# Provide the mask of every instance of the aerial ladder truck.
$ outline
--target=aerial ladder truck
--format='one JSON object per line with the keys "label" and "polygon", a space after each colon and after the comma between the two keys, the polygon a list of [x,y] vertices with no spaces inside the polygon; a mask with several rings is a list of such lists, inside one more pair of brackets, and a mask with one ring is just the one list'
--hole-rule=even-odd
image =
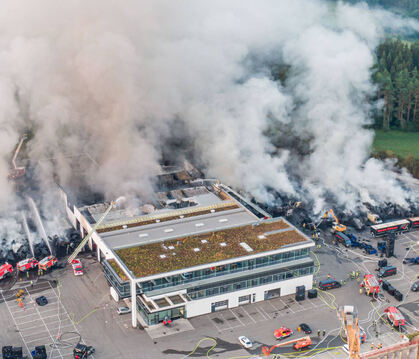
{"label": "aerial ladder truck", "polygon": [[292,344],[294,344],[293,347],[296,350],[301,350],[305,348],[309,348],[309,347],[312,343],[310,336],[306,336],[306,337],[296,339],[284,342],[271,346],[272,347],[264,346],[262,348],[262,355],[266,356],[270,356],[273,350],[280,347]]}
{"label": "aerial ladder truck", "polygon": [[338,219],[334,213],[333,209],[331,209],[325,213],[321,219],[320,223],[317,226],[324,220],[330,217],[334,220],[331,231],[332,231],[332,233],[340,232],[344,232],[347,229],[345,225],[341,224],[340,224]]}
{"label": "aerial ladder truck", "polygon": [[100,218],[94,225],[90,231],[86,236],[80,243],[74,251],[69,257],[67,261],[70,264],[72,264],[72,261],[76,258],[79,253],[84,247],[93,234],[97,229],[101,223],[109,213],[113,207],[115,203],[116,202],[112,201],[109,206]]}
{"label": "aerial ladder truck", "polygon": [[22,167],[17,167],[16,162],[17,157],[23,144],[23,142],[27,139],[27,135],[25,134],[24,134],[21,139],[15,151],[14,155],[12,159],[12,163],[13,167],[10,171],[8,175],[9,180],[14,180],[20,177],[22,177],[25,173],[25,167],[21,166]]}
{"label": "aerial ladder truck", "polygon": [[349,349],[349,359],[360,359],[360,333],[359,328],[358,315],[357,311],[354,306],[345,305],[345,306],[339,308],[338,316],[341,321],[345,331],[348,345]]}

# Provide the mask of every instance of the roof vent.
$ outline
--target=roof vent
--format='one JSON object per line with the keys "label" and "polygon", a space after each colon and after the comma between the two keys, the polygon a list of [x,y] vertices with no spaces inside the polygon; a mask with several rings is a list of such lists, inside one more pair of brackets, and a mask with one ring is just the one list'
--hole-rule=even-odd
{"label": "roof vent", "polygon": [[258,235],[258,238],[261,239],[266,239],[266,236],[264,235]]}
{"label": "roof vent", "polygon": [[193,249],[195,252],[199,252],[200,250],[200,248],[195,248]]}
{"label": "roof vent", "polygon": [[211,213],[215,213],[215,209],[211,209],[210,211]]}
{"label": "roof vent", "polygon": [[184,218],[184,215],[180,215],[179,218],[182,218],[180,219]]}
{"label": "roof vent", "polygon": [[224,247],[228,245],[224,242],[222,242],[221,241],[220,246]]}
{"label": "roof vent", "polygon": [[204,223],[196,223],[195,225],[196,227],[200,227],[204,226]]}
{"label": "roof vent", "polygon": [[166,258],[166,255],[165,254],[161,254],[160,257],[162,259]]}
{"label": "roof vent", "polygon": [[177,254],[174,252],[172,252],[172,256],[175,256]]}
{"label": "roof vent", "polygon": [[253,252],[253,250],[247,243],[243,242],[241,242],[240,245],[242,247],[248,252]]}
{"label": "roof vent", "polygon": [[163,243],[162,246],[165,250],[169,250],[168,249]]}
{"label": "roof vent", "polygon": [[225,218],[221,218],[223,219],[219,219],[220,224],[221,223],[226,222],[229,220]]}
{"label": "roof vent", "polygon": [[140,238],[147,237],[148,237],[148,233],[140,233],[139,236]]}
{"label": "roof vent", "polygon": [[122,227],[123,229],[127,229],[127,225],[123,225]]}
{"label": "roof vent", "polygon": [[204,239],[203,240],[202,238],[201,243],[208,243],[208,241]]}
{"label": "roof vent", "polygon": [[174,250],[175,248],[175,247],[171,245],[167,247],[169,248],[167,249]]}
{"label": "roof vent", "polygon": [[172,228],[167,228],[169,229],[165,229],[164,232],[167,233],[173,232],[175,230]]}

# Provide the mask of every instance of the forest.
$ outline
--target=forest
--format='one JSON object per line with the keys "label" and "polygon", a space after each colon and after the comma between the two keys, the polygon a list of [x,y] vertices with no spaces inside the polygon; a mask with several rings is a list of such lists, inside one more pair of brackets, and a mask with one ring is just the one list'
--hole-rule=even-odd
{"label": "forest", "polygon": [[419,131],[419,41],[409,42],[396,39],[387,39],[377,48],[376,55],[376,63],[373,69],[372,77],[377,86],[377,100],[383,100],[383,105],[376,115],[376,126],[384,130],[397,129],[404,131],[408,130]]}

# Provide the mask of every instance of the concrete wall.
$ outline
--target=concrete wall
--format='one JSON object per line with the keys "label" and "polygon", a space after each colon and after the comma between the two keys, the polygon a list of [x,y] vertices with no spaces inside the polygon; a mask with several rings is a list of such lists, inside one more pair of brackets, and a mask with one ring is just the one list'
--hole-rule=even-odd
{"label": "concrete wall", "polygon": [[274,289],[281,288],[281,296],[292,294],[296,293],[296,287],[304,284],[307,290],[312,289],[313,275],[309,275],[303,277],[290,279],[283,281],[237,291],[224,294],[187,302],[186,307],[186,314],[188,318],[201,315],[206,314],[211,312],[211,303],[228,300],[228,308],[233,308],[239,306],[238,298],[242,296],[251,295],[256,294],[255,298],[255,302],[263,301],[265,292],[266,291]]}

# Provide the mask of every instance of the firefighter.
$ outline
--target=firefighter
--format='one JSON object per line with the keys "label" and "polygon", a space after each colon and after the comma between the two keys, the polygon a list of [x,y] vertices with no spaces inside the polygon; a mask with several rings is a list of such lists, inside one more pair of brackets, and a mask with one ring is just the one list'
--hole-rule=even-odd
{"label": "firefighter", "polygon": [[329,274],[327,276],[329,280],[331,277],[331,275]]}
{"label": "firefighter", "polygon": [[320,330],[318,330],[317,333],[318,337],[320,337]]}
{"label": "firefighter", "polygon": [[360,288],[359,291],[360,294],[364,293],[363,292],[362,288]]}
{"label": "firefighter", "polygon": [[373,350],[374,350],[374,343],[371,343],[371,345],[370,349]]}
{"label": "firefighter", "polygon": [[29,278],[29,271],[26,271],[26,274],[28,280]]}
{"label": "firefighter", "polygon": [[326,330],[323,330],[323,338],[325,336],[326,332]]}
{"label": "firefighter", "polygon": [[30,283],[32,289],[33,287],[33,283],[34,285],[33,281],[32,279]]}

